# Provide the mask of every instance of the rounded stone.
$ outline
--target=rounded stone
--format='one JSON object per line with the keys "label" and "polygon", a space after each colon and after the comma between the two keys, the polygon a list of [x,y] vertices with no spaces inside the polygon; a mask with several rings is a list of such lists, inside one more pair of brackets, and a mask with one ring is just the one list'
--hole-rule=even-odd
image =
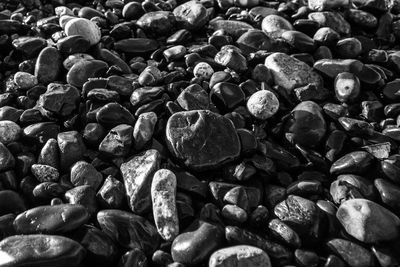
{"label": "rounded stone", "polygon": [[279,36],[284,32],[290,30],[294,30],[294,29],[291,23],[281,16],[273,14],[266,16],[262,21],[261,28],[263,31],[269,35],[274,37]]}
{"label": "rounded stone", "polygon": [[195,77],[200,77],[205,79],[208,80],[210,79],[214,72],[213,68],[207,63],[205,62],[201,62],[197,64],[196,65],[193,70],[193,73]]}
{"label": "rounded stone", "polygon": [[251,95],[247,102],[247,108],[251,115],[258,119],[264,120],[269,118],[276,114],[279,108],[279,101],[275,95],[275,94],[268,90],[260,90]]}
{"label": "rounded stone", "polygon": [[188,167],[195,170],[200,170],[215,169],[223,163],[233,160],[240,154],[240,141],[232,122],[220,115],[207,110],[194,110],[192,111],[178,112],[174,114],[169,118],[166,129],[166,133],[169,149],[173,155],[182,161]]}
{"label": "rounded stone", "polygon": [[89,78],[95,78],[100,77],[105,74],[105,73],[108,68],[108,64],[103,61],[99,60],[92,60],[88,61],[84,60],[79,60],[72,66],[67,74],[66,80],[70,84],[77,87],[82,87],[84,83],[88,81]]}
{"label": "rounded stone", "polygon": [[65,28],[65,32],[67,36],[78,35],[82,36],[87,39],[90,43],[91,45],[95,45],[96,44],[100,41],[101,37],[101,32],[99,27],[93,22],[87,19],[83,18],[74,18],[76,19],[72,19],[66,23]]}
{"label": "rounded stone", "polygon": [[1,266],[35,266],[58,267],[63,267],[78,266],[85,256],[85,249],[77,242],[62,236],[37,234],[38,235],[16,235],[5,238],[0,243],[0,250]]}
{"label": "rounded stone", "polygon": [[314,102],[310,101],[304,101],[297,105],[293,110],[291,119],[287,123],[287,130],[286,137],[289,141],[293,141],[295,143],[306,146],[314,146],[318,144],[322,139],[325,135],[326,131],[326,123],[324,118],[322,114],[322,110],[320,106]]}
{"label": "rounded stone", "polygon": [[239,245],[216,250],[211,256],[209,260],[209,267],[231,267],[254,266],[272,267],[269,257],[267,253],[262,250],[262,249],[247,245]]}
{"label": "rounded stone", "polygon": [[21,127],[19,125],[12,121],[6,120],[1,120],[0,123],[0,142],[7,145],[9,143],[16,141],[20,138],[22,131]]}
{"label": "rounded stone", "polygon": [[25,72],[16,72],[14,76],[14,83],[21,89],[28,89],[38,84],[38,82],[37,78],[33,75],[29,73]]}
{"label": "rounded stone", "polygon": [[376,203],[368,200],[359,198],[360,199],[354,199],[348,200],[341,204],[341,205],[337,211],[336,216],[348,234],[352,236],[358,240],[369,244],[394,240],[394,239],[398,238],[399,234],[400,219],[390,211]]}

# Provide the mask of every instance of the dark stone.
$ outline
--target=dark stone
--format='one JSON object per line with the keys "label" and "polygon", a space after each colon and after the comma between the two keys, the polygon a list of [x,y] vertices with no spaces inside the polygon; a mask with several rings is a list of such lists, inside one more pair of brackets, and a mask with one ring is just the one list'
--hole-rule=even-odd
{"label": "dark stone", "polygon": [[41,206],[33,208],[22,213],[17,216],[14,221],[14,226],[18,234],[33,234],[37,233],[50,234],[63,233],[71,231],[77,228],[87,222],[89,218],[89,214],[85,208],[81,205],[61,204],[63,205],[49,206]]}
{"label": "dark stone", "polygon": [[231,121],[226,119],[220,115],[209,111],[201,110],[195,111],[179,112],[172,115],[168,120],[166,132],[169,150],[179,159],[183,161],[185,165],[192,169],[197,170],[214,169],[223,163],[230,161],[237,157],[240,152],[240,144],[239,139]]}
{"label": "dark stone", "polygon": [[174,261],[189,265],[196,265],[206,260],[210,256],[212,252],[219,248],[222,244],[223,240],[223,230],[218,226],[207,222],[201,221],[196,220],[181,234],[175,238],[172,245],[171,250],[172,257]]}
{"label": "dark stone", "polygon": [[140,248],[146,255],[151,255],[158,248],[160,239],[156,229],[149,221],[142,217],[129,212],[118,210],[103,210],[97,213],[97,220],[102,230],[121,246],[128,249]]}

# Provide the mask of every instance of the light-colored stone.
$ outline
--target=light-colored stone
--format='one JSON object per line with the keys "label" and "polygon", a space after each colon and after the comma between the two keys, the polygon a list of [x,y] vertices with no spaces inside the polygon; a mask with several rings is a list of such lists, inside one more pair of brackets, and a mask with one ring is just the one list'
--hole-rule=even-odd
{"label": "light-colored stone", "polygon": [[255,266],[270,267],[272,266],[268,254],[259,248],[247,245],[238,245],[217,250],[211,256],[209,262],[209,267],[238,267]]}
{"label": "light-colored stone", "polygon": [[95,45],[96,44],[100,41],[101,37],[101,32],[99,27],[93,22],[87,19],[81,18],[75,18],[68,21],[65,25],[65,32],[67,36],[78,35],[82,36],[87,39],[90,43],[91,45]]}
{"label": "light-colored stone", "polygon": [[349,234],[360,241],[367,243],[375,243],[393,240],[399,237],[399,233],[400,219],[395,214],[376,203],[365,199],[353,199],[345,201],[339,208],[336,215],[338,219],[348,234]]}
{"label": "light-colored stone", "polygon": [[264,18],[261,25],[261,29],[271,37],[280,37],[280,35],[284,32],[288,30],[294,30],[294,29],[291,23],[281,16],[272,14],[273,15],[269,15]]}
{"label": "light-colored stone", "polygon": [[308,0],[308,6],[311,10],[316,11],[321,11],[328,10],[341,7],[345,7],[349,6],[350,2],[349,0]]}
{"label": "light-colored stone", "polygon": [[176,177],[174,173],[167,169],[159,169],[154,175],[151,187],[151,192],[153,208],[153,215],[158,232],[163,239],[167,241],[172,241],[179,233],[179,225],[178,214],[176,206],[176,188],[177,184]]}
{"label": "light-colored stone", "polygon": [[270,69],[274,80],[275,84],[283,87],[290,93],[294,88],[299,87],[306,85],[310,83],[314,83],[318,87],[322,85],[322,79],[317,73],[312,70],[312,68],[302,61],[299,60],[284,53],[274,53],[266,58],[265,62],[265,66]]}
{"label": "light-colored stone", "polygon": [[4,121],[0,121],[0,142],[4,144],[7,144],[18,140],[20,136],[22,131],[19,125],[12,121],[6,120],[2,120]]}
{"label": "light-colored stone", "polygon": [[251,95],[247,102],[247,108],[252,115],[257,118],[263,120],[267,119],[271,117],[278,111],[279,107],[279,101],[275,95],[275,94],[270,91],[266,90],[260,90]]}

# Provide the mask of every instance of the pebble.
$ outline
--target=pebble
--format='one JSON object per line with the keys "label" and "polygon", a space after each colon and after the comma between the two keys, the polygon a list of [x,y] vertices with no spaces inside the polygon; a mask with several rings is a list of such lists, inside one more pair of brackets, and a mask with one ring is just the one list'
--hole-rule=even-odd
{"label": "pebble", "polygon": [[34,234],[32,235],[14,235],[6,238],[0,241],[0,253],[2,256],[2,265],[7,266],[39,265],[44,264],[49,267],[72,266],[78,266],[85,257],[85,249],[77,242],[69,238],[57,235]]}
{"label": "pebble", "polygon": [[195,30],[200,28],[204,26],[208,21],[207,10],[200,2],[193,1],[189,1],[176,7],[173,11],[173,13],[176,19],[177,23],[182,23],[183,27],[188,30]]}
{"label": "pebble", "polygon": [[292,117],[287,123],[287,131],[286,138],[294,143],[306,146],[313,146],[317,145],[326,134],[326,123],[324,118],[322,114],[322,110],[315,102],[311,101],[303,101],[295,107],[292,111]]}
{"label": "pebble", "polygon": [[156,150],[150,149],[136,156],[122,164],[120,168],[124,182],[129,206],[132,211],[139,214],[143,213],[151,209],[152,204],[151,195],[151,186],[153,177],[155,172],[158,171],[160,165],[161,157],[160,153]]}
{"label": "pebble", "polygon": [[252,115],[256,118],[258,119],[265,120],[275,115],[275,114],[279,109],[279,101],[275,94],[270,91],[266,90],[260,90],[251,95],[247,102],[247,108]]}
{"label": "pebble", "polygon": [[29,89],[33,87],[38,84],[38,82],[37,78],[33,75],[29,73],[25,72],[16,72],[14,76],[14,82],[20,89],[24,90]]}
{"label": "pebble", "polygon": [[86,148],[83,142],[82,137],[78,132],[74,131],[70,131],[68,132],[62,132],[57,135],[57,139],[60,155],[60,165],[61,169],[66,169],[76,162],[83,158],[83,153],[85,152]]}
{"label": "pebble", "polygon": [[88,163],[84,161],[78,161],[71,166],[70,179],[72,184],[76,186],[87,185],[91,186],[94,190],[97,190],[103,181],[103,179],[102,174],[97,171],[92,164]]}
{"label": "pebble", "polygon": [[264,17],[261,24],[261,29],[268,35],[272,37],[279,37],[283,32],[287,31],[294,30],[294,29],[291,23],[284,18],[278,15],[272,14],[269,15]]}
{"label": "pebble", "polygon": [[6,145],[13,142],[18,141],[22,133],[22,130],[20,126],[14,122],[9,120],[1,120],[0,123],[0,142]]}
{"label": "pebble", "polygon": [[107,67],[108,69],[108,64],[103,61],[99,60],[89,60],[91,61],[83,60],[78,60],[69,70],[67,74],[67,80],[68,84],[81,88],[85,82],[89,81],[89,78],[93,78],[101,76],[105,74]]}
{"label": "pebble", "polygon": [[283,222],[293,227],[296,232],[303,236],[310,236],[315,235],[318,228],[319,220],[319,212],[317,206],[311,201],[307,199],[297,196],[289,195],[285,200],[279,203],[275,206],[274,211],[275,215]]}
{"label": "pebble", "polygon": [[133,129],[133,138],[134,148],[137,150],[141,150],[151,139],[152,138],[157,121],[157,114],[153,112],[148,112],[140,114],[137,120]]}
{"label": "pebble", "polygon": [[37,106],[41,107],[52,114],[65,117],[70,115],[72,113],[77,109],[80,97],[80,93],[77,88],[68,84],[64,85],[55,83],[48,84],[46,92],[40,96],[39,100],[37,102]]}
{"label": "pebble", "polygon": [[[193,111],[179,112],[170,117],[167,125],[166,132],[169,150],[188,167],[196,170],[205,169],[212,169],[217,167],[222,163],[232,160],[238,156],[240,152],[240,144],[239,139],[231,121],[211,111],[199,110]],[[224,144],[230,144],[226,147]]]}
{"label": "pebble", "polygon": [[10,169],[14,167],[15,165],[15,158],[3,143],[0,143],[0,171],[5,171]]}
{"label": "pebble", "polygon": [[242,245],[234,246],[221,249],[218,250],[211,255],[209,262],[209,266],[216,267],[235,266],[263,266],[268,267],[272,266],[269,258],[268,254],[261,249],[252,246]]}
{"label": "pebble", "polygon": [[57,169],[51,166],[39,164],[33,164],[31,167],[32,174],[34,175],[39,182],[57,182],[59,179],[59,173]]}
{"label": "pebble", "polygon": [[62,204],[61,205],[51,206],[39,206],[28,210],[18,215],[14,221],[14,228],[18,234],[37,234],[41,233],[46,234],[52,234],[63,233],[71,231],[86,223],[89,219],[89,215],[86,209],[82,205]]}
{"label": "pebble", "polygon": [[344,260],[349,266],[354,267],[370,267],[375,266],[375,260],[371,252],[365,248],[351,241],[344,239],[336,238],[327,242],[327,247],[328,245],[329,250]]}
{"label": "pebble", "polygon": [[119,156],[126,156],[129,152],[131,148],[133,141],[133,127],[129,125],[125,124],[121,124],[114,127],[109,132],[104,138],[99,145],[99,151],[105,154],[105,155],[118,157]]}
{"label": "pebble", "polygon": [[153,180],[151,186],[151,193],[153,209],[153,214],[158,232],[163,239],[167,241],[173,241],[175,237],[179,234],[179,226],[178,215],[176,205],[176,177],[174,173],[169,170],[165,169],[160,169],[154,173]]}
{"label": "pebble", "polygon": [[97,213],[97,221],[103,231],[121,246],[127,249],[133,249],[138,248],[147,254],[152,254],[159,245],[159,236],[155,227],[147,220],[145,218],[127,211],[117,210],[109,210],[102,210]]}
{"label": "pebble", "polygon": [[100,41],[101,37],[101,32],[99,27],[93,22],[85,18],[75,18],[68,21],[65,25],[65,32],[67,36],[78,35],[82,36],[88,40],[90,44],[90,45],[94,45],[98,43]]}
{"label": "pebble", "polygon": [[197,64],[196,65],[193,70],[193,73],[195,77],[199,77],[203,78],[207,80],[210,79],[214,72],[213,68],[207,63],[205,62],[201,62]]}
{"label": "pebble", "polygon": [[210,255],[217,249],[222,245],[223,239],[223,232],[220,226],[215,225],[208,222],[202,221],[194,221],[186,230],[175,238],[173,242],[171,247],[171,251],[172,257],[174,261],[179,262],[186,265],[196,265],[205,260],[209,259]]}
{"label": "pebble", "polygon": [[310,83],[314,83],[318,86],[322,86],[322,81],[321,77],[308,66],[307,64],[284,53],[274,53],[265,58],[265,66],[270,70],[274,80],[274,83],[281,86],[289,92],[291,92],[294,88],[306,85]]}
{"label": "pebble", "polygon": [[316,11],[322,11],[339,8],[340,7],[345,7],[349,6],[350,2],[347,0],[337,0],[333,1],[321,0],[312,0],[308,2],[308,6],[311,10]]}
{"label": "pebble", "polygon": [[345,229],[347,233],[362,242],[369,243],[375,243],[393,240],[397,238],[399,234],[399,230],[398,227],[400,223],[400,219],[390,211],[376,203],[366,199],[350,199],[341,204],[336,215],[338,219]]}
{"label": "pebble", "polygon": [[37,59],[34,72],[35,76],[40,83],[47,84],[55,81],[58,77],[61,71],[62,58],[59,51],[55,48],[51,47],[47,47],[41,51]]}

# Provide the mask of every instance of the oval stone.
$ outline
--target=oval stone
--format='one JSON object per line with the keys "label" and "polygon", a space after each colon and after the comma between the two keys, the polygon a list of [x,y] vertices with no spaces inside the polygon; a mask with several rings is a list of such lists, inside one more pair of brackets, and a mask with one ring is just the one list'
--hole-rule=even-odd
{"label": "oval stone", "polygon": [[374,243],[388,241],[398,238],[399,234],[400,219],[390,211],[376,203],[365,199],[351,199],[342,203],[337,212],[336,216],[341,224],[345,228],[346,232],[358,240],[367,243]]}
{"label": "oval stone", "polygon": [[235,159],[240,153],[240,141],[233,124],[230,120],[218,114],[205,110],[196,110],[192,111],[178,112],[170,117],[167,123],[166,133],[169,149],[173,155],[182,161],[188,167],[195,170],[205,170],[214,169],[224,163]]}
{"label": "oval stone", "polygon": [[85,250],[79,243],[63,236],[47,235],[39,234],[41,235],[17,235],[8,237],[0,242],[0,266],[35,266],[58,267],[65,267],[78,266],[85,256]]}
{"label": "oval stone", "polygon": [[88,81],[89,78],[95,78],[100,77],[105,74],[105,73],[108,68],[108,64],[103,61],[99,60],[92,60],[88,61],[82,60],[74,64],[69,71],[66,78],[68,83],[74,86],[78,87],[82,87],[84,83]]}
{"label": "oval stone", "polygon": [[75,229],[87,222],[89,219],[89,214],[85,207],[80,205],[62,204],[61,205],[49,206],[39,206],[28,210],[18,215],[13,222],[17,233],[22,234],[45,233],[51,234],[60,233],[64,233]]}
{"label": "oval stone", "polygon": [[0,122],[0,142],[4,144],[7,144],[18,140],[22,132],[22,131],[19,125],[12,121],[7,120],[3,120],[1,121]]}
{"label": "oval stone", "polygon": [[272,266],[269,257],[267,253],[262,250],[262,249],[247,245],[239,245],[225,248],[218,250],[211,255],[209,262],[209,267],[230,267],[253,266],[259,266],[268,267]]}
{"label": "oval stone", "polygon": [[35,75],[40,83],[47,84],[56,80],[58,76],[61,69],[62,59],[60,54],[56,48],[52,47],[47,47],[41,51],[36,62],[35,67]]}
{"label": "oval stone", "polygon": [[96,44],[100,41],[101,37],[101,32],[99,27],[93,22],[87,19],[83,18],[74,18],[76,19],[72,19],[66,23],[65,28],[65,32],[67,36],[78,35],[82,36],[88,40],[91,45],[95,45]]}

